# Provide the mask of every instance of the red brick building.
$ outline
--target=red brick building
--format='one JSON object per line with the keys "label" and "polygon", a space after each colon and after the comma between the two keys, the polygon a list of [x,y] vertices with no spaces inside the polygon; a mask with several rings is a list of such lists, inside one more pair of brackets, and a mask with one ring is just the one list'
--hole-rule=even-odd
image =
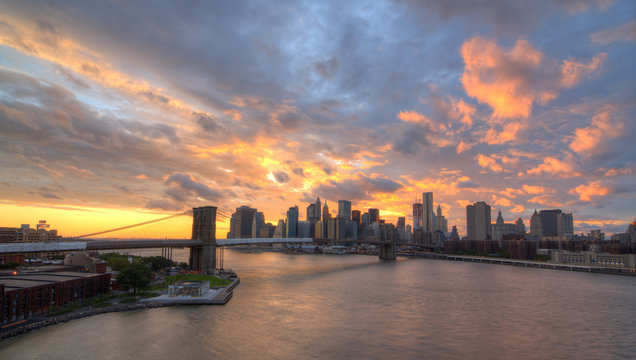
{"label": "red brick building", "polygon": [[0,275],[0,325],[5,326],[28,319],[32,316],[48,312],[50,308],[60,307],[78,301],[109,293],[111,273],[101,274],[96,274],[65,271],[58,272],[40,272]]}

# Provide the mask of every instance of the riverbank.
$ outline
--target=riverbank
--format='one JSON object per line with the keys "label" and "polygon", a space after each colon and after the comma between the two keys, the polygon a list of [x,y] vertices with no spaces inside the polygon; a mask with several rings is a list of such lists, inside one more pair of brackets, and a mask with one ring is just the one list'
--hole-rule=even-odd
{"label": "riverbank", "polygon": [[636,269],[628,268],[608,267],[585,265],[579,265],[560,263],[541,262],[526,260],[519,260],[503,258],[482,257],[458,255],[452,255],[432,253],[398,253],[399,256],[434,259],[439,260],[445,260],[503,265],[522,267],[530,267],[556,270],[573,271],[597,273],[631,276],[636,276]]}
{"label": "riverbank", "polygon": [[[166,301],[164,302],[149,302],[127,303],[115,303],[108,306],[97,308],[83,308],[69,313],[48,317],[43,317],[43,319],[33,321],[29,321],[6,328],[0,329],[0,341],[49,326],[64,323],[69,321],[107,313],[122,312],[162,307],[180,305],[184,304],[173,301]],[[238,277],[233,279],[229,285],[220,289],[221,290],[211,301],[200,304],[213,305],[224,305],[233,297],[233,289],[239,284],[240,280]]]}

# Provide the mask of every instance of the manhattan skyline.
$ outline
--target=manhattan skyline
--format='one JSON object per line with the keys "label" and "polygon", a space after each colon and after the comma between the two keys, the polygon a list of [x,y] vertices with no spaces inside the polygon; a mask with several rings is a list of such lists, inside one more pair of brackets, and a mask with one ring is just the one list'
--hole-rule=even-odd
{"label": "manhattan skyline", "polygon": [[[382,218],[394,224],[401,215],[411,225],[413,204],[425,192],[435,193],[434,210],[440,205],[449,222],[465,233],[465,207],[482,200],[511,221],[520,216],[527,224],[534,210],[558,208],[573,213],[577,233],[599,228],[609,233],[623,232],[636,213],[636,70],[632,67],[636,51],[636,3],[629,1],[571,1],[525,2],[493,1],[271,2],[192,3],[187,5],[160,1],[149,8],[140,3],[0,2],[0,160],[4,170],[0,178],[0,209],[5,227],[45,219],[65,235],[78,235],[97,226],[111,227],[146,220],[204,205],[214,205],[227,215],[243,204],[260,209],[270,223],[282,219],[290,206],[304,207],[320,196],[336,212],[338,200],[350,200],[354,209],[380,208]],[[228,219],[219,218],[219,229],[228,228]]]}

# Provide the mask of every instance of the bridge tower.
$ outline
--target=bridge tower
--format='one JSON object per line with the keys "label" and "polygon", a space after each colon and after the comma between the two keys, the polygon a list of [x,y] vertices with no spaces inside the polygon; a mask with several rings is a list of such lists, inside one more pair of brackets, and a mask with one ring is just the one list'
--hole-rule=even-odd
{"label": "bridge tower", "polygon": [[394,242],[392,241],[388,241],[390,242],[383,243],[380,245],[379,258],[382,260],[396,260],[396,247]]}
{"label": "bridge tower", "polygon": [[193,217],[192,240],[200,240],[203,242],[202,246],[191,247],[190,252],[190,265],[192,269],[201,270],[209,270],[214,271],[216,268],[216,215],[217,207],[211,206],[193,208]]}

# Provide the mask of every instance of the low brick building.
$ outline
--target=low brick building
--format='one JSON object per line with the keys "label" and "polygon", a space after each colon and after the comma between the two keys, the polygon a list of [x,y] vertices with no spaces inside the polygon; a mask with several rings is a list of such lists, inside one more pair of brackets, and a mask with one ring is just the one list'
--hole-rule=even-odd
{"label": "low brick building", "polygon": [[0,275],[0,325],[5,326],[10,324],[27,320],[32,316],[46,313],[51,308],[67,305],[73,302],[109,293],[111,273],[95,274],[66,271],[58,271],[56,272],[36,272]]}

